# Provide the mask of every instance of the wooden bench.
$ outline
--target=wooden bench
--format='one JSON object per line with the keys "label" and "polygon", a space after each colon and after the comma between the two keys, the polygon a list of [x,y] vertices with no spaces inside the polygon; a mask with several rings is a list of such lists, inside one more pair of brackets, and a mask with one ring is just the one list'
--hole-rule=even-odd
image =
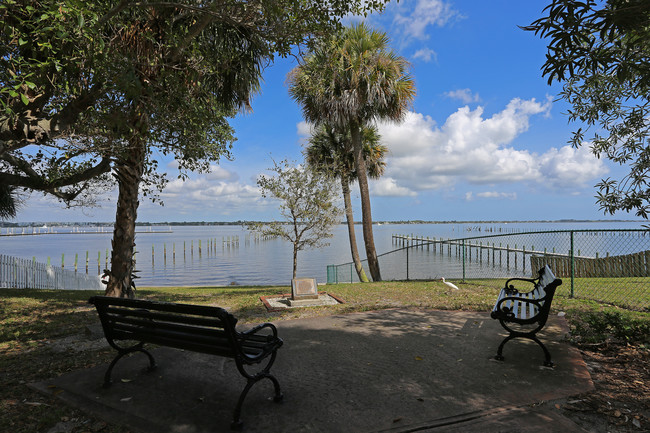
{"label": "wooden bench", "polygon": [[[119,352],[110,364],[104,378],[104,388],[111,385],[111,373],[115,365],[123,356],[135,352],[143,352],[149,359],[149,370],[156,369],[156,363],[151,353],[142,347],[147,343],[225,357],[234,359],[238,370],[248,381],[240,395],[233,414],[232,429],[241,429],[243,425],[240,416],[243,402],[248,392],[254,384],[265,378],[271,380],[275,390],[274,401],[279,402],[283,399],[279,383],[275,377],[270,373],[270,369],[283,342],[277,335],[277,330],[273,324],[265,323],[244,332],[239,332],[234,328],[238,320],[223,308],[101,296],[94,296],[88,300],[97,309],[106,339],[110,345]],[[266,365],[255,373],[249,373],[245,368],[250,365],[261,364],[266,359]],[[128,341],[120,346],[117,342]]]}
{"label": "wooden bench", "polygon": [[[562,280],[555,278],[550,268],[546,265],[539,272],[538,278],[534,279],[514,278],[507,280],[505,286],[501,291],[491,313],[491,317],[498,320],[509,333],[499,346],[495,359],[504,360],[502,353],[504,345],[510,340],[518,337],[527,338],[534,341],[543,349],[545,356],[544,366],[553,367],[550,353],[543,343],[537,338],[536,333],[545,326],[550,311],[551,303],[557,287],[562,284]],[[534,285],[533,289],[527,292],[521,292],[512,285],[514,281],[530,283]]]}

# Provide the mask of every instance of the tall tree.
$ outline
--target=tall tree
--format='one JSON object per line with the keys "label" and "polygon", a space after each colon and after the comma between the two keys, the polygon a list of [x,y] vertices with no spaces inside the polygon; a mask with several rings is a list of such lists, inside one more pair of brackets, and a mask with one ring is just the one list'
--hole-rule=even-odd
{"label": "tall tree", "polygon": [[325,240],[333,236],[331,232],[332,227],[339,222],[341,211],[334,203],[336,198],[335,187],[332,179],[316,171],[309,170],[292,164],[285,160],[279,163],[274,162],[274,167],[269,169],[276,174],[272,176],[260,176],[257,182],[264,197],[272,196],[280,201],[280,213],[284,220],[261,223],[249,223],[246,228],[266,236],[280,237],[293,245],[293,259],[292,278],[296,279],[298,252],[307,248],[319,248],[329,245]]}
{"label": "tall tree", "polygon": [[570,104],[569,121],[583,124],[574,132],[570,142],[576,147],[589,144],[596,157],[605,157],[618,164],[628,167],[629,172],[620,179],[604,179],[596,185],[598,189],[596,197],[602,211],[612,214],[619,210],[633,212],[646,219],[650,210],[650,184],[648,174],[650,167],[650,3],[646,0],[552,0],[544,10],[546,15],[523,28],[549,40],[548,50],[542,70],[550,85],[554,80],[563,84],[563,89],[559,96]]}
{"label": "tall tree", "polygon": [[[351,202],[350,185],[357,177],[354,167],[354,157],[352,151],[351,138],[348,130],[343,133],[337,133],[335,129],[321,124],[309,139],[309,145],[305,151],[305,158],[308,165],[314,170],[320,171],[324,174],[340,180],[352,257],[358,277],[361,282],[368,282],[369,280],[363,268],[358,251],[355,232],[353,211]],[[380,137],[375,127],[363,127],[361,132],[364,149],[363,153],[369,178],[378,178],[383,174],[385,167],[385,157],[388,150],[386,146],[379,144]]]}
{"label": "tall tree", "polygon": [[385,33],[373,30],[362,23],[344,29],[332,37],[325,40],[305,56],[303,63],[289,73],[290,94],[302,107],[304,118],[317,125],[325,123],[338,128],[348,128],[351,135],[355,165],[360,190],[364,241],[370,273],[374,281],[381,281],[381,274],[373,237],[371,208],[366,167],[361,136],[361,128],[377,120],[401,121],[415,96],[414,81],[410,75],[408,62],[390,49],[388,37]]}
{"label": "tall tree", "polygon": [[362,13],[383,7],[384,0],[323,1],[297,0],[237,0],[196,2],[190,1],[145,3],[131,0],[82,2],[71,0],[13,0],[0,3],[0,183],[39,190],[67,200],[77,199],[99,175],[113,171],[119,188],[108,295],[130,296],[134,234],[140,188],[148,196],[154,186],[164,187],[165,178],[157,173],[153,150],[165,154],[172,154],[180,164],[181,176],[186,176],[188,170],[207,170],[210,164],[226,154],[234,138],[227,119],[247,104],[259,85],[262,70],[276,55],[287,56],[295,45],[309,44],[313,35],[328,34],[338,27],[340,18],[349,13]]}

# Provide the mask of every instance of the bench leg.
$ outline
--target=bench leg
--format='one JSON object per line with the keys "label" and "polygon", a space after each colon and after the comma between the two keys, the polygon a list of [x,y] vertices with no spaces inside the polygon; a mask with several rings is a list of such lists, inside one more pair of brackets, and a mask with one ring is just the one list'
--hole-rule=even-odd
{"label": "bench leg", "polygon": [[123,349],[118,351],[118,355],[113,359],[108,368],[105,374],[104,379],[103,388],[109,388],[112,382],[111,377],[113,369],[119,360],[124,356],[131,353],[137,352],[141,352],[145,354],[149,359],[149,364],[148,371],[152,371],[156,369],[156,362],[151,353],[144,349],[143,349],[141,344],[127,349]]}
{"label": "bench leg", "polygon": [[519,337],[523,338],[527,338],[534,341],[541,347],[543,351],[545,356],[545,360],[543,365],[549,367],[553,367],[554,365],[551,359],[550,353],[544,344],[534,335],[523,335],[511,334],[503,340],[498,348],[497,353],[494,358],[495,359],[501,361],[505,359],[502,353],[504,347],[507,342],[515,338]]}
{"label": "bench leg", "polygon": [[544,366],[551,367],[555,366],[553,365],[555,364],[551,361],[551,357],[550,353],[544,344],[534,335],[530,337],[530,338],[538,344],[542,349],[545,355]]}
{"label": "bench leg", "polygon": [[240,418],[242,406],[246,396],[254,384],[266,378],[273,382],[275,394],[273,398],[274,402],[278,403],[283,401],[283,395],[278,380],[272,375],[268,373],[260,374],[249,378],[245,387],[241,393],[235,409],[233,413],[233,420],[231,424],[231,430],[241,430],[243,427],[243,423]]}
{"label": "bench leg", "polygon": [[505,359],[502,354],[503,349],[506,343],[507,342],[512,339],[516,337],[515,335],[511,334],[504,339],[499,346],[497,351],[497,355],[495,355],[494,359],[501,361]]}

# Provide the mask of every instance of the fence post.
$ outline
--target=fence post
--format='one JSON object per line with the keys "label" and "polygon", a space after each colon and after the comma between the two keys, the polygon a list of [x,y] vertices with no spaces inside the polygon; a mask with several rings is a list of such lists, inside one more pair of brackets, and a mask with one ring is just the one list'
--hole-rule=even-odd
{"label": "fence post", "polygon": [[574,298],[574,231],[570,231],[570,275],[571,279],[570,298]]}
{"label": "fence post", "polygon": [[462,243],[462,274],[463,276],[462,280],[464,283],[465,279],[466,272],[465,267],[465,241],[463,238]]}
{"label": "fence post", "polygon": [[406,280],[409,281],[409,240],[407,240],[406,243]]}

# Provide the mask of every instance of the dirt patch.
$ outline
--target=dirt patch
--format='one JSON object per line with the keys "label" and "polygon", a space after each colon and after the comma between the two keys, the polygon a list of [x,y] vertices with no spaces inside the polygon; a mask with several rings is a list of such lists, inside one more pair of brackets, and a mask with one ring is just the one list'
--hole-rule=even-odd
{"label": "dirt patch", "polygon": [[609,345],[585,346],[580,347],[583,358],[587,365],[596,389],[592,392],[574,397],[555,404],[556,408],[562,410],[563,414],[587,430],[593,432],[650,432],[650,350],[643,346]]}

